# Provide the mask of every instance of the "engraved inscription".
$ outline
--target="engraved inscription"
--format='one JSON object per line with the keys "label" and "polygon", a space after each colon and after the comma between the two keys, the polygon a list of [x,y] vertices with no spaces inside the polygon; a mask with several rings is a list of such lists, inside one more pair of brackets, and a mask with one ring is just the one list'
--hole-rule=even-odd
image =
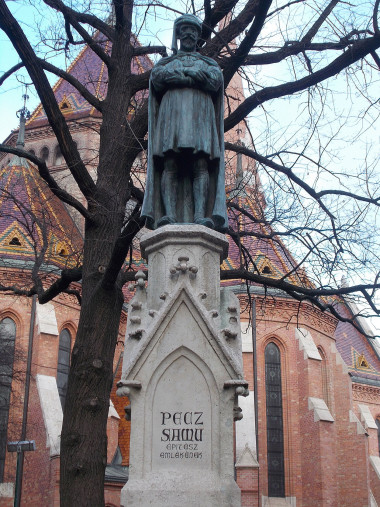
{"label": "engraved inscription", "polygon": [[204,415],[203,411],[178,411],[176,412],[160,411],[161,431],[161,442],[166,443],[165,450],[161,449],[159,456],[163,459],[202,459],[202,444],[204,436]]}
{"label": "engraved inscription", "polygon": [[152,470],[167,470],[178,471],[208,469],[212,466],[212,445],[213,435],[212,414],[216,404],[211,402],[210,391],[204,374],[195,362],[182,354],[164,370],[154,390],[151,433],[151,462]]}

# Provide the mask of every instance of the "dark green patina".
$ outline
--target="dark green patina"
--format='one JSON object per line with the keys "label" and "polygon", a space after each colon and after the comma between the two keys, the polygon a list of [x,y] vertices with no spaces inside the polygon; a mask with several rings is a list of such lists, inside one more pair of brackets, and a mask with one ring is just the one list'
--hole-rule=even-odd
{"label": "dark green patina", "polygon": [[[215,61],[198,53],[195,48],[202,28],[200,22],[194,15],[184,15],[177,19],[174,25],[173,56],[161,59],[153,68],[150,81],[148,163],[146,189],[142,212],[142,216],[146,218],[147,227],[154,229],[162,225],[184,223],[198,223],[214,229],[224,231],[227,227],[224,169],[223,108],[223,74]],[[177,52],[177,39],[180,39],[180,50]]]}

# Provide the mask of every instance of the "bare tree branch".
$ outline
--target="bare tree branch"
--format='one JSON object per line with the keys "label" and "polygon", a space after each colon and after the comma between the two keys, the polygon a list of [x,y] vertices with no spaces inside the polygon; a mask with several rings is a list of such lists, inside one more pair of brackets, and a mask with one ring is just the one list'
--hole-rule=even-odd
{"label": "bare tree branch", "polygon": [[[253,20],[259,7],[260,2],[253,0],[248,0],[245,6],[238,16],[229,23],[227,25],[202,47],[202,54],[215,58],[221,50],[242,33],[243,33],[246,28]],[[227,15],[228,11],[227,9],[220,19]],[[220,8],[225,3],[221,0]],[[217,15],[215,19],[219,19]],[[214,19],[211,23],[215,23]]]}
{"label": "bare tree branch", "polygon": [[[68,289],[71,283],[76,281],[80,281],[82,277],[82,267],[77,267],[79,268],[65,269],[61,271],[61,276],[47,289],[39,296],[39,301],[41,305],[51,300],[62,292],[67,292]],[[74,294],[78,297],[76,293]]]}
{"label": "bare tree branch", "polygon": [[[90,36],[88,32],[81,26],[80,21],[81,15],[77,12],[72,9],[68,8],[61,0],[43,0],[47,5],[58,11],[62,13],[64,17],[66,22],[71,24],[78,33],[89,46],[99,57],[103,61],[108,65],[110,64],[110,56],[106,53],[98,42],[96,42],[94,38]],[[111,26],[106,29],[107,36],[113,36]],[[102,24],[100,29],[103,33],[104,27],[105,24]]]}
{"label": "bare tree branch", "polygon": [[317,192],[303,180],[294,174],[291,169],[272,161],[272,160],[259,154],[258,153],[243,146],[226,142],[224,147],[228,150],[244,154],[273,169],[286,175],[318,202],[323,210],[331,216],[331,215],[326,206],[322,203],[321,198],[328,195],[339,195],[349,197],[359,201],[367,202],[376,206],[380,206],[380,197],[376,198],[360,195],[350,192],[338,189],[328,189]]}
{"label": "bare tree branch", "polygon": [[25,65],[21,62],[15,65],[10,69],[3,74],[0,79],[0,87],[4,82],[8,77],[9,77],[15,72],[21,68]]}
{"label": "bare tree branch", "polygon": [[0,143],[0,152],[10,153],[29,160],[34,163],[37,167],[40,175],[48,185],[52,192],[64,202],[68,204],[78,211],[84,217],[92,221],[92,217],[86,208],[76,199],[70,194],[60,187],[53,177],[51,175],[44,161],[27,151],[6,145]]}
{"label": "bare tree branch", "polygon": [[40,304],[44,304],[50,301],[61,293],[64,292],[75,295],[78,299],[78,291],[75,291],[68,289],[71,283],[76,281],[80,281],[82,276],[82,267],[77,268],[67,269],[61,271],[61,277],[54,282],[48,289],[44,290],[34,285],[31,289],[23,289],[15,285],[5,285],[0,283],[0,291],[22,296],[30,297],[34,295],[38,295],[38,300]]}
{"label": "bare tree branch", "polygon": [[138,56],[150,54],[159,54],[162,56],[167,56],[167,50],[165,46],[158,46],[151,45],[147,46],[139,46],[134,48],[133,50],[133,54],[134,56]]}
{"label": "bare tree branch", "polygon": [[[319,52],[343,50],[355,43],[360,35],[367,35],[370,33],[366,30],[360,32],[355,30],[354,32],[340,39],[336,42],[326,42],[316,43],[297,41],[288,42],[282,47],[276,51],[257,54],[247,56],[244,62],[244,65],[256,66],[257,65],[268,65],[279,62],[290,56],[295,56],[306,51]],[[226,57],[223,59],[219,59],[220,63],[223,67],[227,65],[228,58]]]}
{"label": "bare tree branch", "polygon": [[305,90],[337,74],[355,62],[359,60],[380,47],[380,35],[366,39],[357,41],[351,45],[350,50],[344,53],[338,57],[332,62],[322,69],[301,79],[276,86],[267,87],[255,93],[245,100],[225,121],[225,132],[227,132],[241,121],[258,106],[269,100],[293,94],[300,91]]}
{"label": "bare tree branch", "polygon": [[37,58],[42,68],[62,78],[72,85],[73,87],[77,89],[82,96],[93,106],[99,111],[102,112],[102,102],[93,95],[89,91],[82,83],[71,74],[40,58]]}
{"label": "bare tree branch", "polygon": [[25,65],[28,72],[32,79],[40,98],[50,124],[57,138],[63,155],[79,187],[86,198],[90,198],[96,189],[93,181],[88,172],[86,167],[81,159],[78,151],[70,133],[68,126],[59,108],[53,91],[51,87],[29,42],[19,25],[5,4],[4,0],[0,0],[0,27],[8,36]]}
{"label": "bare tree branch", "polygon": [[141,207],[138,203],[134,209],[129,218],[126,226],[120,235],[120,236],[116,242],[110,261],[103,277],[102,284],[104,288],[108,289],[114,285],[118,276],[134,237],[141,229],[144,225],[144,221],[140,217],[140,211]]}
{"label": "bare tree branch", "polygon": [[336,5],[341,1],[339,0],[331,0],[330,2],[323,11],[317,20],[313,24],[301,40],[302,43],[310,42],[315,36],[321,27],[333,10]]}
{"label": "bare tree branch", "polygon": [[[284,279],[279,279],[268,277],[250,272],[242,269],[236,270],[221,270],[221,278],[225,280],[244,279],[265,286],[276,288],[282,290],[287,293],[303,295],[309,298],[316,298],[337,296],[350,295],[359,293],[364,294],[367,290],[380,289],[380,284],[361,284],[348,287],[335,288],[331,289],[302,287],[301,285],[295,285],[285,281]],[[376,313],[380,315],[380,310],[376,309]]]}
{"label": "bare tree branch", "polygon": [[224,77],[225,87],[226,87],[238,69],[243,63],[246,57],[256,41],[261,31],[266,19],[267,14],[273,0],[265,0],[259,2],[259,6],[256,11],[254,20],[246,35],[233,55],[229,58],[229,62],[224,71]]}
{"label": "bare tree branch", "polygon": [[204,4],[205,8],[205,14],[204,21],[202,27],[201,40],[206,41],[211,35],[216,25],[224,18],[225,18],[238,2],[238,0],[216,0],[212,9],[209,0],[205,0]]}

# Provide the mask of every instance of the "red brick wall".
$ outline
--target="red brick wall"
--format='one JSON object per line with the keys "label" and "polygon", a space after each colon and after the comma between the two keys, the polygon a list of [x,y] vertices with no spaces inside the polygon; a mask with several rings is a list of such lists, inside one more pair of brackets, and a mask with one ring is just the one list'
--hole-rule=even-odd
{"label": "red brick wall", "polygon": [[53,505],[54,490],[56,478],[52,464],[57,460],[50,460],[49,450],[46,446],[46,433],[35,380],[32,378],[30,393],[30,398],[28,416],[27,439],[31,439],[35,440],[37,450],[24,453],[24,465],[23,484],[21,501],[21,505],[27,507],[36,507]]}
{"label": "red brick wall", "polygon": [[259,507],[258,477],[259,473],[257,468],[237,468],[237,483],[240,488],[242,492],[241,499],[241,503],[242,507]]}
{"label": "red brick wall", "polygon": [[[371,476],[372,490],[378,494],[378,480],[368,467],[368,451],[375,454],[377,441],[374,431],[370,432],[370,438],[357,434],[355,424],[349,422],[349,410],[353,407],[358,416],[357,404],[362,402],[369,405],[374,417],[380,415],[380,402],[376,393],[354,386],[354,401],[352,401],[350,381],[331,349],[335,320],[288,300],[272,302],[268,299],[263,305],[257,303],[257,357],[259,456],[260,469],[237,469],[237,481],[242,490],[242,506],[260,506],[261,496],[267,496],[266,418],[265,401],[265,373],[264,350],[269,341],[273,340],[281,350],[285,472],[285,495],[297,497],[297,504],[305,507],[317,505],[326,506],[365,505],[368,500],[369,482]],[[36,374],[56,375],[58,336],[35,335],[27,438],[36,440],[37,450],[25,454],[24,480],[22,506],[58,506],[59,460],[50,458],[46,443],[46,435],[35,380]],[[336,422],[314,422],[314,413],[308,409],[308,396],[323,398],[321,362],[304,358],[295,335],[295,327],[308,328],[316,345],[322,347],[326,357],[329,407]],[[17,348],[27,351],[31,301],[23,298],[5,298],[0,296],[0,307],[11,311],[17,325]],[[123,464],[129,464],[129,437],[130,425],[124,418],[124,406],[128,400],[117,398],[113,389],[112,398],[121,418],[119,423],[115,420],[109,423],[110,450],[108,460],[112,459],[116,444],[115,431],[118,426],[118,442],[122,450]],[[57,307],[58,330],[68,325],[74,337],[79,309],[70,301],[63,299]],[[19,386],[15,383],[12,399],[11,420],[15,422],[8,435],[16,440],[20,432],[24,386],[22,381]],[[119,507],[121,485],[107,484],[105,492],[106,502]],[[243,353],[243,360],[246,378],[253,390],[253,366],[252,353]],[[9,454],[6,461],[7,482],[14,482],[15,455]],[[123,351],[123,342],[125,323],[123,319],[114,367]],[[21,377],[25,378],[24,360],[19,362]],[[118,375],[122,372],[120,362]]]}
{"label": "red brick wall", "polygon": [[380,505],[380,480],[373,467],[371,463],[370,466],[370,471],[369,469],[370,475],[370,485],[372,493],[378,505]]}
{"label": "red brick wall", "polygon": [[[259,498],[268,494],[267,476],[265,387],[265,372],[264,351],[268,341],[274,341],[281,350],[285,472],[285,495],[297,497],[297,504],[304,507],[325,506],[363,506],[368,504],[369,481],[367,436],[357,434],[356,424],[349,422],[349,410],[353,408],[350,378],[341,364],[337,364],[336,354],[332,352],[336,322],[331,316],[325,316],[305,305],[299,305],[292,301],[272,301],[268,298],[266,302],[256,301],[257,315],[257,355],[259,462],[260,467]],[[323,383],[321,361],[305,358],[295,337],[295,327],[302,327],[309,330],[317,347],[321,347],[326,362],[325,377]],[[314,412],[307,407],[309,396],[325,399],[336,422],[314,421]],[[242,496],[249,506],[251,477],[243,478],[241,470],[237,470],[238,482],[242,489]],[[246,377],[251,387],[253,383],[252,358],[245,353],[243,359]],[[377,411],[377,403],[372,410]]]}

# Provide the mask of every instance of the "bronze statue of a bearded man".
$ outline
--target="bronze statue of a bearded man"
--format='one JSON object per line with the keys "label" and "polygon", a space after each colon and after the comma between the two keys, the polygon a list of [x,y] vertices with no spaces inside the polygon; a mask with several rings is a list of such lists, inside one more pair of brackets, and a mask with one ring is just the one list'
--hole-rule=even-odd
{"label": "bronze statue of a bearded man", "polygon": [[[228,226],[226,207],[224,168],[223,107],[223,75],[217,63],[213,60],[198,53],[196,49],[201,32],[201,22],[193,15],[187,14],[178,18],[174,23],[173,44],[173,55],[162,59],[153,67],[150,80],[148,147],[148,164],[145,196],[141,215],[146,218],[147,227],[153,229],[167,224],[190,223],[200,224],[223,232]],[[177,39],[181,41],[177,51]]]}

